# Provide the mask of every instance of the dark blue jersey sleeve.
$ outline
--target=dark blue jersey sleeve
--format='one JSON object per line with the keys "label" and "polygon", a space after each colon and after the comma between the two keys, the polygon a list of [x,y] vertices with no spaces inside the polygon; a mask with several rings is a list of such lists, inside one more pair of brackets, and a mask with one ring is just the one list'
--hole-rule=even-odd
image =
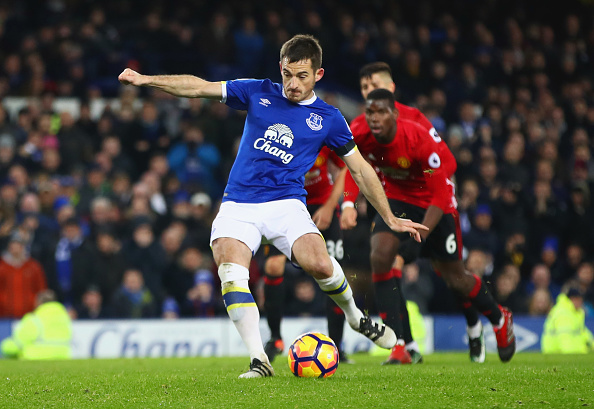
{"label": "dark blue jersey sleeve", "polygon": [[339,156],[343,156],[351,151],[355,146],[355,145],[352,133],[344,117],[337,111],[332,120],[332,125],[327,137],[326,136],[325,144],[338,154]]}
{"label": "dark blue jersey sleeve", "polygon": [[239,110],[247,110],[249,107],[250,96],[261,90],[264,80],[248,79],[236,79],[238,80],[227,81],[224,83],[223,90],[223,97],[222,102],[226,103],[231,108]]}

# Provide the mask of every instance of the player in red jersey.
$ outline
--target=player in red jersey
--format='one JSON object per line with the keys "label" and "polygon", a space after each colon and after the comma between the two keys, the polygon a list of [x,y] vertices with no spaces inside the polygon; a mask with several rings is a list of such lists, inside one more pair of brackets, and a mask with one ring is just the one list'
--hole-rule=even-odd
{"label": "player in red jersey", "polygon": [[[447,176],[451,178],[455,173],[457,166],[456,160],[444,141],[439,136],[429,119],[417,108],[405,105],[395,100],[395,107],[398,109],[401,119],[406,119],[417,123],[428,130],[438,144],[438,153],[442,159],[442,165]],[[397,88],[393,80],[390,66],[384,62],[373,62],[362,67],[359,74],[360,82],[360,88],[364,101],[370,92],[376,89],[386,89],[394,93]],[[362,114],[353,119],[350,125],[352,131],[363,134],[370,131],[369,127],[365,119],[365,115]]]}
{"label": "player in red jersey", "polygon": [[[338,210],[338,202],[343,193],[346,168],[343,161],[329,148],[323,147],[314,164],[305,176],[305,188],[307,192],[307,207],[312,219],[323,235],[329,255],[340,261],[344,255],[342,236],[338,217],[335,217]],[[265,351],[271,362],[279,354],[284,351],[284,343],[281,338],[280,327],[282,316],[285,296],[284,287],[284,272],[287,259],[282,253],[272,246],[268,246],[268,256],[264,264],[264,289],[265,301],[264,305],[271,334],[271,339],[265,344]],[[345,317],[342,312],[328,296],[327,304],[328,334],[338,347],[341,362],[347,362],[348,358],[342,349],[342,341]],[[333,163],[338,170],[333,181],[329,169],[329,160]]]}
{"label": "player in red jersey", "polygon": [[[453,181],[454,176],[457,166],[456,160],[444,141],[440,137],[430,121],[416,108],[405,105],[395,101],[395,106],[398,110],[400,118],[414,121],[427,129],[438,145],[438,153],[441,159],[441,166],[449,179]],[[390,66],[383,62],[376,62],[365,65],[360,71],[360,89],[364,100],[370,92],[376,89],[386,89],[394,93],[397,88],[392,78]],[[458,299],[459,303],[467,322],[467,329],[469,340],[470,357],[473,362],[484,362],[485,348],[482,326],[478,312],[467,299]],[[418,346],[414,341],[411,333],[407,307],[401,290],[397,295],[399,301],[398,305],[397,316],[402,318],[403,338],[413,363],[423,362]],[[351,128],[355,134],[365,134],[371,132],[365,118],[365,114],[361,114],[352,121]],[[398,256],[395,263],[396,281],[400,290],[401,270],[404,263],[402,257]],[[406,255],[409,244],[405,242],[400,248],[400,252]],[[411,262],[415,260],[409,255],[406,262]],[[403,361],[407,361],[408,357],[403,353]],[[345,206],[350,206],[350,201],[345,201]],[[376,286],[383,286],[379,282]],[[454,195],[451,200],[456,200]],[[413,249],[419,249],[413,245]]]}
{"label": "player in red jersey", "polygon": [[[400,253],[406,263],[415,258],[423,251],[431,260],[434,267],[458,297],[464,298],[489,319],[495,331],[500,359],[504,362],[510,361],[515,352],[515,339],[511,312],[496,303],[480,278],[465,271],[462,259],[462,243],[457,210],[453,194],[454,185],[449,179],[439,154],[440,148],[434,136],[418,123],[399,117],[392,91],[378,88],[367,95],[365,117],[370,129],[368,133],[354,132],[355,141],[361,152],[381,174],[386,194],[393,212],[416,221],[422,221],[430,230],[420,233],[426,245],[422,247],[411,245],[406,235],[391,234],[387,226],[377,216],[372,226],[371,251],[372,276],[375,285],[378,307],[386,324],[393,328],[399,338],[403,333],[402,320],[398,317],[400,290],[395,277],[400,274],[393,266],[395,256]],[[411,358],[401,342],[392,351],[387,363],[409,363]],[[357,213],[353,207],[345,206],[341,218],[341,226],[352,228],[356,223]],[[345,201],[356,198],[359,190],[348,173],[345,182]]]}

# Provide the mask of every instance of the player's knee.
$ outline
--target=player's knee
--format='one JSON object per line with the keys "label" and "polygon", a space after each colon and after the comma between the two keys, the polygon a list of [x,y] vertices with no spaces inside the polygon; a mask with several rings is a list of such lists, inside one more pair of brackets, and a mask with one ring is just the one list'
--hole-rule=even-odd
{"label": "player's knee", "polygon": [[372,249],[370,257],[370,261],[374,271],[382,272],[389,271],[391,268],[393,259],[385,252],[377,249]]}
{"label": "player's knee", "polygon": [[334,267],[330,258],[328,257],[318,257],[318,258],[309,262],[307,266],[304,266],[304,270],[314,277],[316,279],[324,279],[329,278],[333,275]]}

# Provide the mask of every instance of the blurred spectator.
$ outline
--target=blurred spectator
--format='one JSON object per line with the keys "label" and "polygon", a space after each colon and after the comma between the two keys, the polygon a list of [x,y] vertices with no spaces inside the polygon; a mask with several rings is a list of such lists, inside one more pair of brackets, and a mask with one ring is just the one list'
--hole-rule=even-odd
{"label": "blurred spectator", "polygon": [[115,232],[111,227],[102,227],[97,232],[95,246],[95,254],[92,273],[94,288],[99,289],[103,301],[108,305],[115,291],[121,283],[126,264],[125,258],[121,250],[121,245]]}
{"label": "blurred spectator", "polygon": [[499,245],[497,234],[491,229],[492,221],[491,207],[485,204],[477,205],[474,215],[474,222],[470,230],[463,236],[465,245],[469,250],[478,249],[490,254],[491,256],[497,254]]}
{"label": "blurred spectator", "polygon": [[44,258],[43,263],[48,279],[48,287],[56,292],[59,301],[63,303],[67,309],[72,309],[80,303],[84,292],[94,281],[94,267],[96,259],[91,243],[84,237],[79,220],[75,217],[71,217],[62,224],[60,238],[56,241],[48,245],[48,252]]}
{"label": "blurred spectator", "polygon": [[11,236],[6,250],[2,255],[0,262],[0,318],[20,318],[25,314],[32,311],[35,307],[35,297],[41,291],[47,288],[46,277],[43,269],[39,262],[31,258],[26,248],[28,240],[25,236],[20,233],[16,233]]}
{"label": "blurred spectator", "polygon": [[175,299],[171,297],[169,297],[164,300],[162,307],[162,313],[161,318],[169,320],[172,320],[180,318],[179,311],[179,307]]}
{"label": "blurred spectator", "polygon": [[[553,236],[545,237],[540,254],[539,262],[545,265],[548,269],[552,281],[558,284],[563,282],[565,277],[559,259],[559,241],[557,237]],[[555,294],[553,294],[554,298]]]}
{"label": "blurred spectator", "polygon": [[155,237],[150,219],[141,216],[133,220],[133,224],[132,239],[125,243],[122,250],[128,264],[140,271],[143,279],[143,283],[150,292],[153,299],[159,303],[163,295],[162,281],[166,266],[167,260],[166,255],[160,243]]}
{"label": "blurred spectator", "polygon": [[8,176],[8,170],[15,162],[15,154],[16,144],[13,136],[9,134],[2,134],[0,137],[0,180],[5,180]]}
{"label": "blurred spectator", "polygon": [[495,279],[494,292],[495,299],[502,305],[508,308],[515,313],[522,313],[527,311],[527,306],[525,301],[525,297],[520,287],[521,278],[519,268],[512,264],[505,265],[500,273],[496,275]]}
{"label": "blurred spectator", "polygon": [[209,249],[210,245],[210,224],[211,226],[213,216],[211,211],[212,203],[210,196],[203,192],[197,192],[190,199],[190,217],[188,221],[188,225],[192,240],[201,250],[205,251]]}
{"label": "blurred spectator", "polygon": [[221,302],[215,289],[215,281],[212,272],[205,268],[205,260],[203,255],[197,248],[189,247],[180,254],[177,268],[169,272],[166,281],[166,286],[169,292],[175,299],[180,308],[180,315],[184,316],[203,317],[216,315],[220,312],[222,307]]}
{"label": "blurred spectator", "polygon": [[530,280],[526,283],[525,287],[525,291],[528,296],[531,296],[537,289],[541,288],[547,290],[551,294],[551,298],[554,299],[556,298],[560,291],[560,287],[552,281],[550,270],[547,265],[543,264],[536,264],[532,269]]}
{"label": "blurred spectator", "polygon": [[543,353],[552,354],[558,353],[569,354],[587,353],[594,350],[594,338],[592,334],[585,325],[585,313],[583,309],[583,294],[577,289],[573,288],[569,288],[567,292],[559,294],[555,305],[548,315],[544,325],[544,329],[541,341],[541,348]]}
{"label": "blurred spectator", "polygon": [[479,188],[475,179],[466,179],[461,186],[461,196],[458,203],[458,210],[460,217],[460,222],[462,234],[466,234],[471,230],[474,213],[478,204],[477,200],[479,196]]}
{"label": "blurred spectator", "polygon": [[553,303],[550,291],[546,289],[542,288],[537,288],[534,292],[529,298],[528,305],[528,314],[534,316],[543,316],[547,315],[553,306]]}
{"label": "blurred spectator", "polygon": [[77,126],[74,119],[71,114],[67,112],[63,112],[60,116],[60,129],[57,135],[59,142],[59,147],[60,155],[63,159],[63,166],[65,171],[70,172],[77,166],[83,166],[87,165],[92,161],[94,148],[93,142],[85,131]]}
{"label": "blurred spectator", "polygon": [[130,268],[125,271],[121,285],[112,298],[110,305],[110,310],[114,318],[151,318],[157,316],[157,304],[150,290],[144,286],[144,281],[142,273],[138,269]]}
{"label": "blurred spectator", "polygon": [[76,319],[104,319],[109,318],[109,314],[106,311],[100,289],[95,286],[91,286],[83,293],[81,304],[76,307]]}
{"label": "blurred spectator", "polygon": [[306,317],[315,316],[321,316],[325,314],[325,299],[321,292],[317,288],[309,277],[299,277],[296,281],[293,287],[293,295],[286,308],[286,316],[293,316]]}
{"label": "blurred spectator", "polygon": [[212,196],[218,196],[221,189],[215,178],[216,174],[216,167],[221,163],[220,154],[217,148],[213,145],[204,141],[204,135],[202,129],[196,126],[190,126],[183,134],[183,141],[173,146],[168,155],[168,160],[170,168],[175,172],[178,178],[188,190],[205,190]]}
{"label": "blurred spectator", "polygon": [[469,251],[467,258],[465,262],[465,266],[467,271],[480,277],[485,278],[491,275],[493,271],[493,259],[492,254],[486,252],[481,249],[476,248]]}

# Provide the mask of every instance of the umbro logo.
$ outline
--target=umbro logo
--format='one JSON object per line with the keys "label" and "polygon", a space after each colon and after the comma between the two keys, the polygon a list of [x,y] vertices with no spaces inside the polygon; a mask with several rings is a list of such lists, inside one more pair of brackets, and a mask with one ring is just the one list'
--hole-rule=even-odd
{"label": "umbro logo", "polygon": [[267,107],[272,103],[267,99],[265,98],[260,98],[260,100],[259,104],[264,106]]}

